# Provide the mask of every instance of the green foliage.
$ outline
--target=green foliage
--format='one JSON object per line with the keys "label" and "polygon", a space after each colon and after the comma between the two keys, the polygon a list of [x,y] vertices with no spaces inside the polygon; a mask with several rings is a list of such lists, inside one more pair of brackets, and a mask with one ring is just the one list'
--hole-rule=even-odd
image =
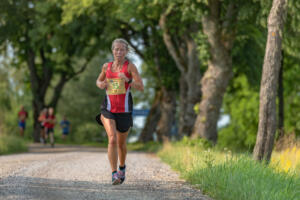
{"label": "green foliage", "polygon": [[296,0],[292,0],[288,2],[288,9],[286,21],[283,36],[283,54],[284,58],[283,67],[284,70],[283,75],[284,80],[283,84],[284,90],[284,94],[285,128],[286,132],[295,132],[299,137],[300,133],[300,125],[299,121],[300,117],[300,69],[299,65],[300,61],[300,43],[299,39],[300,31],[300,22],[299,24],[300,15],[299,11],[300,7],[300,2]]}
{"label": "green foliage", "polygon": [[[99,136],[101,132],[100,131],[99,125],[94,122],[94,123],[92,122],[88,123],[81,123],[76,129],[76,131],[74,131],[73,140],[77,143],[92,141],[97,141],[97,138],[100,143],[100,141]],[[103,141],[105,140],[101,138],[101,141]]]}
{"label": "green foliage", "polygon": [[182,177],[198,187],[207,195],[214,199],[227,200],[245,199],[250,200],[267,200],[271,199],[278,200],[284,200],[289,199],[294,200],[298,199],[300,182],[300,178],[298,176],[294,176],[284,173],[279,173],[270,167],[260,163],[256,162],[245,155],[233,156],[228,152],[222,152],[211,149],[206,150],[200,147],[188,147],[175,145],[171,144],[172,145],[166,145],[158,154],[162,160],[171,165],[172,168],[179,171]]}
{"label": "green foliage", "polygon": [[60,100],[58,104],[57,112],[61,117],[58,121],[62,120],[64,114],[71,123],[71,127],[72,129],[70,135],[71,140],[78,143],[83,142],[87,142],[104,140],[105,135],[104,133],[104,129],[97,124],[95,117],[100,111],[100,106],[103,100],[105,95],[105,91],[98,88],[95,83],[98,76],[101,70],[101,67],[104,62],[103,59],[95,58],[88,67],[86,71],[82,73],[80,77],[76,80],[72,80],[67,84]]}
{"label": "green foliage", "polygon": [[4,113],[11,109],[10,96],[10,89],[9,85],[8,74],[4,69],[0,68],[0,106],[0,133],[4,131],[3,130],[5,127],[5,117]]}
{"label": "green foliage", "polygon": [[28,150],[28,148],[27,143],[24,141],[25,140],[16,136],[3,134],[0,134],[0,155],[14,153],[24,152]]}
{"label": "green foliage", "polygon": [[229,114],[230,116],[230,124],[219,131],[219,138],[218,145],[221,147],[226,147],[230,148],[234,150],[252,150],[255,144],[258,124],[259,97],[259,92],[253,89],[250,85],[245,76],[241,75],[241,76],[235,78],[233,82],[232,89],[236,92],[232,93],[227,93],[224,98],[224,113]]}
{"label": "green foliage", "polygon": [[18,120],[18,113],[22,104],[29,113],[29,117],[26,122],[25,138],[31,138],[32,126],[31,127],[32,122],[31,113],[32,115],[31,108],[31,97],[30,92],[26,86],[26,83],[24,83],[24,70],[20,69],[6,68],[7,62],[6,64],[5,60],[9,58],[5,58],[1,63],[5,68],[0,67],[0,94],[1,92],[0,99],[0,133],[3,133],[16,136],[19,135]]}
{"label": "green foliage", "polygon": [[[54,87],[59,81],[58,75],[65,75],[69,78],[77,72],[85,61],[102,52],[100,57],[106,57],[110,49],[111,41],[117,37],[124,37],[134,46],[144,61],[142,68],[142,77],[147,80],[144,94],[136,93],[134,102],[141,102],[145,105],[151,105],[153,94],[162,84],[169,90],[178,91],[180,74],[168,52],[164,44],[161,31],[158,25],[158,21],[162,12],[166,9],[172,8],[172,12],[168,19],[167,26],[177,45],[182,40],[181,36],[187,35],[186,28],[191,24],[198,23],[197,31],[191,35],[198,45],[199,57],[201,61],[201,72],[205,71],[210,56],[209,47],[206,36],[202,33],[201,20],[202,16],[208,12],[207,6],[208,0],[188,0],[184,1],[174,0],[161,1],[153,0],[83,0],[46,0],[36,1],[17,0],[13,1],[0,1],[0,49],[3,56],[9,54],[7,49],[12,48],[13,58],[5,57],[4,69],[16,66],[20,71],[15,78],[10,71],[0,70],[0,125],[5,132],[18,134],[16,115],[21,104],[25,105],[32,117],[32,111],[30,107],[32,99],[36,94],[30,96],[30,72],[25,67],[28,57],[28,50],[32,50],[36,56],[36,68],[38,76],[43,84],[43,69],[52,69],[48,76],[55,75],[47,92],[46,102],[50,102],[54,92]],[[230,124],[220,130],[219,141],[220,147],[227,147],[237,150],[251,150],[254,145],[257,131],[258,115],[259,88],[267,30],[267,18],[272,1],[266,0],[259,1],[255,0],[248,1],[234,0],[235,5],[239,12],[236,21],[231,28],[236,29],[234,46],[231,52],[233,65],[234,78],[224,98],[223,114],[230,114]],[[68,84],[57,109],[59,120],[64,113],[71,120],[73,130],[70,139],[88,141],[98,138],[104,138],[103,129],[94,124],[94,117],[99,111],[99,107],[104,94],[96,88],[95,81],[100,71],[100,66],[105,60],[94,61],[89,67],[90,71]],[[287,132],[294,132],[300,135],[300,83],[300,74],[299,61],[300,43],[298,38],[300,33],[300,1],[292,0],[288,4],[288,13],[283,36],[284,66],[285,127]],[[221,20],[225,20],[228,5],[234,1],[221,1]],[[202,141],[184,139],[180,142],[186,145],[202,145]],[[46,68],[42,66],[41,50],[45,51],[45,57],[47,61]],[[28,122],[27,136],[30,131],[31,117]],[[13,84],[10,84],[13,76]]]}
{"label": "green foliage", "polygon": [[[283,75],[284,79],[283,83],[284,91],[284,104],[285,120],[284,124],[285,128],[285,131],[288,133],[294,132],[298,137],[300,134],[300,120],[299,122],[300,116],[300,71],[299,62],[292,58],[285,54],[284,59],[284,70]],[[300,48],[299,51],[300,53]]]}

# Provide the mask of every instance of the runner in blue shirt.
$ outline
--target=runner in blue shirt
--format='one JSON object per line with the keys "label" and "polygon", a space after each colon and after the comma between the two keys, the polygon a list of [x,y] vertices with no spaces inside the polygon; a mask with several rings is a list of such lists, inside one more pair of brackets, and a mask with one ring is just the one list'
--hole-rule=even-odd
{"label": "runner in blue shirt", "polygon": [[63,140],[66,140],[66,138],[70,131],[70,127],[71,127],[70,123],[66,118],[66,117],[65,115],[63,119],[60,123],[60,125],[62,129],[62,136]]}

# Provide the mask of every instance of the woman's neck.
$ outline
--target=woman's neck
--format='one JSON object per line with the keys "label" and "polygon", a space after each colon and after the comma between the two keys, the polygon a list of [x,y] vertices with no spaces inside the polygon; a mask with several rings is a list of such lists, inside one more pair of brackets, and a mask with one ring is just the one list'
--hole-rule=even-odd
{"label": "woman's neck", "polygon": [[116,66],[123,66],[123,62],[124,63],[126,59],[121,59],[123,60],[115,60],[114,63]]}

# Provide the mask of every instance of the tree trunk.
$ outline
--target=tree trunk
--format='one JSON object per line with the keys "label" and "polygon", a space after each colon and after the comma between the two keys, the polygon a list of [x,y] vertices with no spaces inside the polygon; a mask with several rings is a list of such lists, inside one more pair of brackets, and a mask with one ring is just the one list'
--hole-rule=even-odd
{"label": "tree trunk", "polygon": [[151,141],[153,141],[153,134],[156,130],[157,125],[160,118],[161,112],[160,104],[163,93],[162,90],[158,90],[157,92],[156,90],[154,101],[152,105],[144,127],[139,137],[139,141],[145,143]]}
{"label": "tree trunk", "polygon": [[187,118],[185,114],[187,109],[187,97],[187,84],[185,80],[185,78],[183,74],[182,73],[179,82],[180,80],[179,103],[179,124],[179,128],[178,130],[179,138],[181,138],[185,135],[187,135],[183,133],[188,133],[190,129],[189,122],[188,124]]}
{"label": "tree trunk", "polygon": [[29,69],[30,73],[31,88],[33,96],[32,104],[33,108],[33,120],[34,124],[33,135],[34,142],[39,142],[40,140],[40,128],[38,120],[39,114],[42,109],[43,109],[44,105],[44,101],[46,90],[45,84],[49,84],[48,79],[50,78],[50,74],[49,73],[49,77],[42,82],[38,75],[35,62],[36,55],[33,50],[29,48],[27,51],[27,65]]}
{"label": "tree trunk", "polygon": [[158,141],[161,142],[166,142],[170,140],[171,136],[171,132],[172,124],[173,126],[175,120],[176,106],[176,93],[173,91],[167,91],[166,88],[162,88],[163,92],[163,95],[162,100],[160,105],[161,109],[161,115],[159,121],[157,125],[157,133]]}
{"label": "tree trunk", "polygon": [[281,65],[279,73],[278,88],[278,135],[279,133],[278,138],[279,140],[284,134],[284,95],[283,78],[283,68],[284,52],[282,49],[282,54]]}
{"label": "tree trunk", "polygon": [[273,0],[273,4],[268,18],[268,36],[265,55],[263,69],[261,84],[260,95],[259,123],[257,136],[256,143],[253,154],[255,160],[265,160],[269,162],[272,152],[274,142],[274,138],[276,130],[276,99],[277,93],[278,79],[281,62],[281,57],[282,35],[284,23],[284,19],[286,14],[286,10],[287,0]]}
{"label": "tree trunk", "polygon": [[33,102],[33,120],[34,118],[33,123],[34,123],[33,126],[34,127],[33,132],[33,136],[34,142],[40,142],[40,133],[41,129],[40,122],[38,120],[39,115],[41,111],[44,107],[42,102],[38,100],[34,99]]}
{"label": "tree trunk", "polygon": [[220,57],[214,61],[211,62],[207,71],[206,71],[202,80],[202,100],[199,107],[199,113],[196,120],[192,137],[202,136],[201,137],[211,141],[216,144],[217,140],[217,122],[219,118],[219,115],[222,104],[223,98],[224,95],[229,82],[232,76],[231,61],[231,57],[228,55],[223,59]]}
{"label": "tree trunk", "polygon": [[207,35],[210,48],[211,58],[208,63],[208,68],[203,77],[201,82],[202,86],[202,99],[200,103],[198,115],[193,130],[192,137],[197,137],[199,136],[215,143],[217,142],[217,122],[219,118],[219,115],[222,104],[224,94],[231,78],[232,78],[232,58],[230,53],[234,39],[234,30],[231,25],[235,23],[237,13],[233,3],[230,4],[227,9],[226,19],[221,25],[220,14],[220,4],[219,0],[209,0],[210,15],[202,17],[203,32]]}

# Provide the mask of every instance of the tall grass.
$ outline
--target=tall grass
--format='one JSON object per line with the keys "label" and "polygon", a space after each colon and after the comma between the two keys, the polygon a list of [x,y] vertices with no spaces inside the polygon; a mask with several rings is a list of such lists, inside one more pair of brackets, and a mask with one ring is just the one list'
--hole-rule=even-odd
{"label": "tall grass", "polygon": [[284,150],[277,152],[273,152],[271,160],[271,166],[277,170],[279,171],[283,171],[289,173],[295,173],[300,176],[300,148],[297,148],[295,144],[294,146],[287,148]]}
{"label": "tall grass", "polygon": [[28,147],[26,141],[23,139],[19,137],[11,135],[7,135],[4,134],[0,135],[0,155],[13,153],[24,152],[28,150]]}
{"label": "tall grass", "polygon": [[164,161],[171,165],[174,169],[179,171],[183,178],[196,185],[206,194],[215,199],[222,200],[300,200],[300,177],[294,174],[277,171],[272,167],[253,161],[249,155],[234,155],[229,151],[222,152],[217,150],[205,150],[202,145],[188,145],[180,143],[165,145],[161,151],[158,154],[162,159]]}

